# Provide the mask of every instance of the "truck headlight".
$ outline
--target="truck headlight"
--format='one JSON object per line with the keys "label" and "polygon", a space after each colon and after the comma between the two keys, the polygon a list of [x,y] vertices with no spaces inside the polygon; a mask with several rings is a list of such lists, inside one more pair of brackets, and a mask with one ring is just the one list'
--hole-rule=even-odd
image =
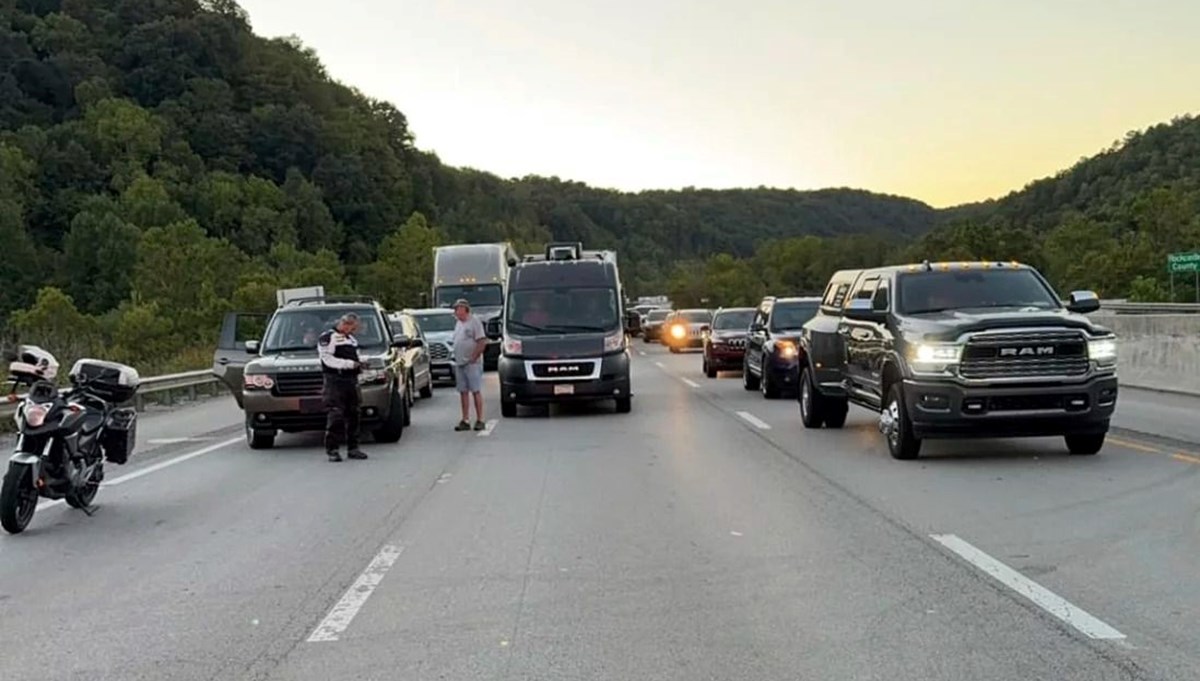
{"label": "truck headlight", "polygon": [[617,332],[604,338],[604,352],[612,352],[620,350],[624,347],[625,336],[623,332]]}
{"label": "truck headlight", "polygon": [[1088,357],[1100,366],[1111,366],[1116,364],[1117,360],[1117,344],[1115,338],[1103,338],[1105,339],[1088,340]]}
{"label": "truck headlight", "polygon": [[947,368],[960,362],[963,349],[962,344],[950,343],[922,343],[916,345],[913,349],[911,358],[912,362],[912,367],[915,372],[939,374],[945,372]]}
{"label": "truck headlight", "polygon": [[520,356],[523,350],[523,345],[521,340],[517,339],[508,338],[503,340],[503,354],[510,356]]}

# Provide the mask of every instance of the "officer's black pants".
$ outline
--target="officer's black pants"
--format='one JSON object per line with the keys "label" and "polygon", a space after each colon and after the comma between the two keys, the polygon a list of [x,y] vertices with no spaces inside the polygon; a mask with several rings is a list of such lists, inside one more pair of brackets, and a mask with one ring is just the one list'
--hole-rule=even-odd
{"label": "officer's black pants", "polygon": [[331,377],[327,376],[324,383],[323,396],[327,413],[327,419],[325,435],[325,447],[327,452],[336,452],[344,440],[350,450],[359,446],[360,410],[360,398],[357,378]]}

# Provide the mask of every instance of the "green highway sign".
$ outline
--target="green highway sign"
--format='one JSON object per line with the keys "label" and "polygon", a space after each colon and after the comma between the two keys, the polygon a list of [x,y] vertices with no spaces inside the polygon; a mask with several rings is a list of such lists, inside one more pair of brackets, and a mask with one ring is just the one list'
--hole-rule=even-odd
{"label": "green highway sign", "polygon": [[1167,258],[1168,271],[1172,273],[1177,273],[1200,272],[1200,252],[1170,253]]}

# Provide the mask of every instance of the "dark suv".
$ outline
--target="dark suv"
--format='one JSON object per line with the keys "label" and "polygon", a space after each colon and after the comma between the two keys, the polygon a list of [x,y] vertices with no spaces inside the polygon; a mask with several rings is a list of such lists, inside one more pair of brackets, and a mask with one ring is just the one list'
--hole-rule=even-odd
{"label": "dark suv", "polygon": [[784,390],[796,388],[800,355],[799,346],[800,335],[804,324],[817,312],[820,302],[820,297],[791,297],[787,298],[767,297],[762,301],[750,326],[744,359],[743,384],[746,390],[760,390],[767,399],[776,399]]}
{"label": "dark suv", "polygon": [[1035,269],[1015,263],[961,263],[913,265],[836,273],[828,285],[819,314],[805,326],[801,351],[807,356],[801,372],[800,410],[805,427],[842,427],[849,401],[879,413],[879,426],[895,459],[915,459],[925,438],[974,437],[1064,436],[1071,454],[1096,454],[1102,447],[1117,398],[1116,340],[1112,333],[1082,315],[1099,309],[1099,299],[1087,290],[1072,293],[1066,305]]}
{"label": "dark suv", "polygon": [[751,306],[744,308],[722,308],[717,310],[713,317],[711,327],[704,337],[704,348],[703,371],[708,378],[716,378],[719,371],[742,370],[743,366],[748,332],[757,310]]}

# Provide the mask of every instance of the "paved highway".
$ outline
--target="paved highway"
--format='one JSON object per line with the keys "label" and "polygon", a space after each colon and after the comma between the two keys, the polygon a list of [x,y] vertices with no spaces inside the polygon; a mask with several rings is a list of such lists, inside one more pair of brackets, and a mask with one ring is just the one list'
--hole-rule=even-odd
{"label": "paved highway", "polygon": [[892,461],[866,413],[854,410],[844,431],[805,431],[792,400],[766,401],[732,376],[704,379],[698,355],[673,355],[637,342],[634,414],[584,408],[498,421],[485,433],[454,433],[457,399],[445,389],[420,404],[400,444],[369,447],[369,462],[326,463],[316,435],[283,437],[275,450],[253,452],[244,447],[232,399],[144,417],[138,436],[146,454],[124,469],[112,469],[93,518],[59,504],[40,509],[27,533],[0,539],[0,679],[784,679],[1087,679],[1194,679],[1200,666],[1200,587],[1197,582],[1200,450],[1186,399],[1126,391],[1122,426],[1166,437],[1123,432],[1097,457],[1068,457],[1059,440],[931,443],[916,462]]}

